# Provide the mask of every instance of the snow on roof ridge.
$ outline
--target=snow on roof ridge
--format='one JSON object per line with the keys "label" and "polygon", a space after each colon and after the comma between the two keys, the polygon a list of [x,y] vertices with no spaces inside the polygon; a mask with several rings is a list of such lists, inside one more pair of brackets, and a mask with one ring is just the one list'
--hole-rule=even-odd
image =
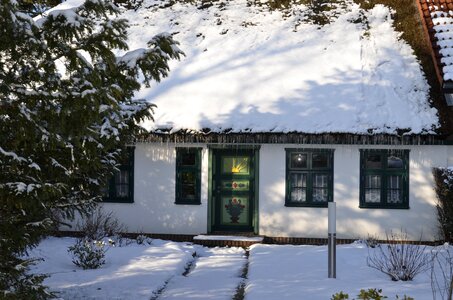
{"label": "snow on roof ridge", "polygon": [[378,4],[370,11],[363,10],[351,0],[344,0],[345,6],[330,11],[331,23],[325,25],[313,24],[306,6],[297,4],[287,11],[273,10],[248,5],[248,0],[232,0],[201,9],[195,5],[181,2],[165,7],[160,0],[145,0],[140,8],[125,10],[119,17],[128,19],[130,24],[128,45],[133,49],[145,47],[147,41],[160,32],[171,32],[186,55],[180,62],[172,61],[169,77],[147,88],[143,86],[137,97],[144,98],[156,104],[155,122],[148,121],[143,124],[149,130],[157,131],[161,128],[169,128],[171,133],[184,129],[200,132],[207,128],[214,132],[222,132],[226,129],[236,132],[293,132],[314,133],[337,132],[365,134],[371,129],[376,133],[394,133],[399,129],[408,128],[410,134],[431,133],[439,125],[437,111],[428,104],[429,87],[419,64],[411,49],[393,28],[390,8]]}

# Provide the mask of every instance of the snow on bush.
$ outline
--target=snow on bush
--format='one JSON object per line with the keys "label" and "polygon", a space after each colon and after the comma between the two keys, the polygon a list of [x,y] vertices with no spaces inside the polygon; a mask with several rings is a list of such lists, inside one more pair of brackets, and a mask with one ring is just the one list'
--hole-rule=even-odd
{"label": "snow on bush", "polygon": [[84,269],[96,269],[105,264],[106,245],[104,241],[99,241],[83,238],[77,240],[76,244],[68,248],[68,252],[72,253],[72,262],[76,265]]}

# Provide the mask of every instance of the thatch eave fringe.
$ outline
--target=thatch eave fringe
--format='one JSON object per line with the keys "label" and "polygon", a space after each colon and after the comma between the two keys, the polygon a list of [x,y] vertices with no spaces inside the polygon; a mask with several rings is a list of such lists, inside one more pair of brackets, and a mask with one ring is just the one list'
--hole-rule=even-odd
{"label": "thatch eave fringe", "polygon": [[235,132],[219,133],[211,132],[207,133],[197,132],[179,131],[174,133],[162,133],[153,132],[139,138],[136,142],[163,143],[187,143],[220,144],[329,144],[352,145],[392,145],[396,146],[401,145],[453,145],[453,139],[441,135],[427,134],[404,134],[400,135],[384,134],[368,134],[334,133],[330,133],[312,134],[296,132],[282,133],[272,133],[268,132],[258,133],[245,133]]}

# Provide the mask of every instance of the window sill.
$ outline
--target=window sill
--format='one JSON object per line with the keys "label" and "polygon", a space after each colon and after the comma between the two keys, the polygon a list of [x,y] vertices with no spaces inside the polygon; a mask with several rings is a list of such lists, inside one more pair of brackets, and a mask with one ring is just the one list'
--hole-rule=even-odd
{"label": "window sill", "polygon": [[128,198],[104,198],[101,203],[121,203],[130,204],[134,203],[134,201]]}
{"label": "window sill", "polygon": [[189,202],[179,201],[175,201],[174,204],[177,205],[201,205],[201,202]]}
{"label": "window sill", "polygon": [[411,208],[407,205],[391,206],[393,205],[359,205],[359,208],[362,209],[407,209],[407,210]]}
{"label": "window sill", "polygon": [[285,203],[285,207],[305,207],[322,208],[327,208],[328,206],[328,202],[326,203],[317,204],[313,203]]}

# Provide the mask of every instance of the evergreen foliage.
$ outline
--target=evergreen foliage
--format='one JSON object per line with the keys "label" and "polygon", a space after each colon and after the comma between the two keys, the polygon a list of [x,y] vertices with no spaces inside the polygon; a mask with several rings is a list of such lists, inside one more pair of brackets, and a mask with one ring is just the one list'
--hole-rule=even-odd
{"label": "evergreen foliage", "polygon": [[61,3],[61,0],[40,0],[36,1],[30,0],[19,0],[17,1],[19,10],[33,17],[45,12],[48,9]]}
{"label": "evergreen foliage", "polygon": [[[42,299],[50,296],[41,286],[42,276],[27,275],[27,268],[32,261],[21,257],[27,250],[36,245],[56,221],[54,215],[61,215],[70,219],[76,212],[87,213],[100,198],[100,190],[115,169],[126,145],[133,142],[135,136],[144,130],[137,123],[147,118],[152,118],[153,105],[144,100],[134,100],[134,92],[140,88],[139,77],[143,78],[145,83],[167,76],[169,59],[179,59],[182,53],[170,35],[162,34],[154,37],[148,44],[147,48],[129,51],[126,42],[128,24],[126,20],[115,18],[120,10],[110,1],[89,0],[77,8],[50,12],[37,21],[19,10],[18,2],[12,0],[0,0],[0,103],[0,298],[13,299],[26,295],[28,299]],[[119,57],[115,55],[115,48],[126,53]]]}
{"label": "evergreen foliage", "polygon": [[433,173],[435,181],[435,189],[437,196],[437,217],[439,224],[439,230],[443,241],[451,243],[453,240],[453,168],[434,168]]}

